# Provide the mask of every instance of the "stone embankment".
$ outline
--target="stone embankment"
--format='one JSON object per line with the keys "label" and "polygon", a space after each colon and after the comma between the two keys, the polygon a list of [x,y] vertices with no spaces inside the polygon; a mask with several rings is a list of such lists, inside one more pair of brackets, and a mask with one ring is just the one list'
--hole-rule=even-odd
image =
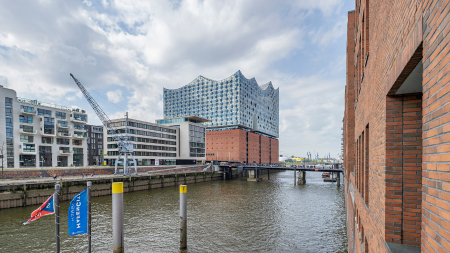
{"label": "stone embankment", "polygon": [[[97,174],[93,177],[90,176],[86,177],[76,176],[59,178],[55,180],[51,178],[21,179],[5,180],[0,182],[0,209],[18,207],[41,204],[54,192],[54,186],[57,181],[61,186],[61,192],[60,201],[70,200],[74,196],[85,189],[88,181],[92,181],[91,194],[92,197],[111,195],[111,188],[112,182],[124,182],[124,192],[130,192],[154,189],[158,188],[175,186],[181,184],[190,184],[224,179],[223,173],[211,171],[202,171],[208,166],[199,166],[191,168],[160,168],[148,172],[138,169],[139,174],[126,176],[120,175],[100,175],[96,169]],[[233,178],[244,176],[247,174],[242,172],[232,171]],[[63,176],[69,173],[80,174],[72,172],[63,172]],[[109,170],[101,169],[103,172]],[[87,171],[83,173],[89,174]],[[84,171],[84,169],[79,170]]]}
{"label": "stone embankment", "polygon": [[[54,167],[32,168],[19,168],[5,169],[3,173],[3,178],[6,179],[32,178],[59,177],[69,177],[86,175],[90,175],[94,172],[94,175],[113,175],[115,171],[114,166],[94,166],[90,167]],[[174,172],[176,171],[180,172],[198,171],[208,167],[205,165],[191,165],[177,166],[173,165],[171,166],[139,166],[137,169],[138,173],[153,172],[160,173],[160,171],[164,171],[166,173]]]}

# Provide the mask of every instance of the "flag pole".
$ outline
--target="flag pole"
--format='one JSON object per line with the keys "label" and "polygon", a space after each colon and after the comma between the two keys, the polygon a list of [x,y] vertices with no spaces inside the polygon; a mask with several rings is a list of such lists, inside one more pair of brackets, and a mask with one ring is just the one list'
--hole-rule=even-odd
{"label": "flag pole", "polygon": [[60,184],[56,183],[58,184],[55,184],[54,203],[55,212],[55,216],[56,234],[56,253],[60,253],[60,232],[59,213],[59,202],[60,188]]}
{"label": "flag pole", "polygon": [[91,253],[91,188],[92,182],[88,181],[87,184],[87,201],[88,215],[87,219],[88,225],[88,253]]}

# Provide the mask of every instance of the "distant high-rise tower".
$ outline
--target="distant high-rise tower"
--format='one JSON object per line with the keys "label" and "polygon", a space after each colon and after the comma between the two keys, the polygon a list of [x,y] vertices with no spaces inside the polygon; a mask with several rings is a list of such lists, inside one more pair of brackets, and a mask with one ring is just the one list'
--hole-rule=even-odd
{"label": "distant high-rise tower", "polygon": [[212,80],[201,76],[198,77],[188,84],[178,89],[164,89],[164,118],[173,118],[190,116],[194,115],[209,119],[212,121],[203,124],[211,130],[218,129],[246,129],[261,133],[276,138],[279,136],[279,89],[274,89],[272,82],[259,86],[254,78],[250,79],[245,78],[241,72],[237,71],[234,75],[219,81]]}

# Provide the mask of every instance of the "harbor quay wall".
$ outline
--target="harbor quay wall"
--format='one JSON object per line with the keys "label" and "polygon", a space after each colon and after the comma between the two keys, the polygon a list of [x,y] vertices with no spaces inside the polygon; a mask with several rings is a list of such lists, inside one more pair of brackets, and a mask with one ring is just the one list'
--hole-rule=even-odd
{"label": "harbor quay wall", "polygon": [[[54,180],[48,179],[26,180],[9,180],[0,184],[0,209],[28,206],[31,205],[40,205],[49,197],[54,193],[55,182],[59,182],[61,186],[61,192],[60,201],[67,201],[77,194],[86,189],[88,180],[92,182],[91,193],[92,197],[111,195],[112,182],[123,182],[124,193],[138,191],[148,190],[166,187],[171,187],[183,184],[191,184],[225,179],[222,172],[210,171],[202,171],[182,172],[178,171],[161,174],[135,175],[123,176],[119,175],[100,177],[102,176],[89,177],[74,179],[66,179]],[[248,176],[247,172],[232,171],[232,178]]]}
{"label": "harbor quay wall", "polygon": [[[66,168],[68,167],[60,168],[35,168],[13,169],[5,169],[3,173],[3,178],[6,179],[33,178],[41,178],[57,176],[58,177],[69,177],[87,175],[91,175],[92,173],[95,175],[113,175],[115,171],[115,166],[102,166],[100,167],[82,167]],[[184,167],[180,168],[176,166],[158,166],[138,167],[137,169],[138,173],[146,172],[151,173],[158,173],[164,170],[164,173],[179,172],[201,171],[203,169],[207,167],[207,165],[200,165],[196,166]],[[119,174],[124,172],[118,172]],[[134,172],[134,169],[131,171]]]}

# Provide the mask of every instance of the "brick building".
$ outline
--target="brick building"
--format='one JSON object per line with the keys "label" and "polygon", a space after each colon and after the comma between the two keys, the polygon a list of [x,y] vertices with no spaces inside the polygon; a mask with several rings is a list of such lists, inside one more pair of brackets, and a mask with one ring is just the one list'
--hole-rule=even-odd
{"label": "brick building", "polygon": [[279,149],[278,141],[279,140],[241,129],[231,129],[233,130],[211,131],[206,132],[206,153],[207,160],[232,161],[236,161],[248,163],[278,163],[278,159]]}
{"label": "brick building", "polygon": [[450,252],[450,92],[450,54],[449,36],[450,6],[449,1],[414,0],[380,1],[357,0],[355,11],[348,12],[347,51],[347,76],[344,124],[344,162],[346,177],[345,187],[348,228],[349,252],[397,252],[400,248],[408,252]]}

